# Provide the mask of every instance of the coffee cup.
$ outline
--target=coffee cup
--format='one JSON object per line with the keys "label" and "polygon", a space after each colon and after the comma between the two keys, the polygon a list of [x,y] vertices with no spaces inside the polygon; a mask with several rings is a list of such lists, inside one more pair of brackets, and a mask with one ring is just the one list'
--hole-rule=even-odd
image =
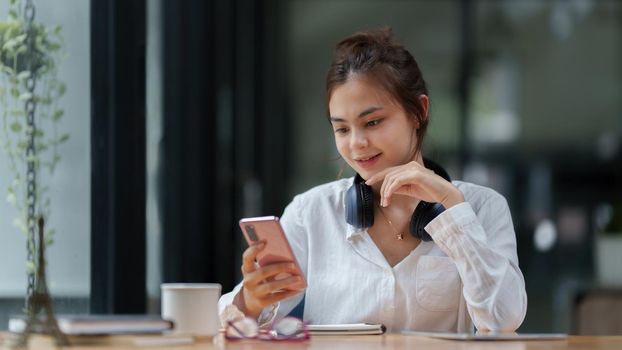
{"label": "coffee cup", "polygon": [[218,314],[218,302],[221,292],[221,285],[216,283],[166,283],[161,285],[161,317],[174,322],[173,334],[186,334],[196,336],[213,336],[218,334],[220,325]]}

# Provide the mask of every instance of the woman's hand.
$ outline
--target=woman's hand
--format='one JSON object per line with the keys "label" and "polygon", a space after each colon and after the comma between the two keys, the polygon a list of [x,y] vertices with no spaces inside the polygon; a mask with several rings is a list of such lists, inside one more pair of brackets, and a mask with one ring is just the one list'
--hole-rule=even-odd
{"label": "woman's hand", "polygon": [[[235,297],[233,303],[246,315],[252,317],[257,318],[261,312],[265,307],[298,294],[298,290],[284,290],[301,281],[302,276],[296,275],[296,269],[294,263],[287,262],[272,264],[266,266],[260,267],[255,263],[258,253],[265,248],[265,242],[261,241],[248,247],[243,254],[243,262],[241,270],[244,277],[242,290]],[[278,280],[270,279],[281,273],[288,273],[292,276]]]}
{"label": "woman's hand", "polygon": [[390,205],[391,199],[394,194],[405,195],[418,198],[424,201],[434,203],[440,203],[447,209],[459,203],[464,202],[464,196],[453,184],[415,161],[412,161],[404,165],[387,168],[367,179],[366,184],[370,186],[382,181],[382,184],[379,191],[380,197],[380,205],[384,207]]}

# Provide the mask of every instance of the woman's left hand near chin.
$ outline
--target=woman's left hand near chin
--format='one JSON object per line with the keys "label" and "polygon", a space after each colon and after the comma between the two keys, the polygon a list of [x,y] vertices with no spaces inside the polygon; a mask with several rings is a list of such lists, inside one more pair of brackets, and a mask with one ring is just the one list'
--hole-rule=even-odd
{"label": "woman's left hand near chin", "polygon": [[367,179],[366,184],[370,186],[381,181],[382,183],[380,190],[380,205],[384,207],[390,205],[391,198],[393,194],[405,195],[417,198],[427,202],[440,203],[447,209],[464,201],[464,197],[460,190],[451,183],[415,161],[412,161],[406,164],[385,169]]}

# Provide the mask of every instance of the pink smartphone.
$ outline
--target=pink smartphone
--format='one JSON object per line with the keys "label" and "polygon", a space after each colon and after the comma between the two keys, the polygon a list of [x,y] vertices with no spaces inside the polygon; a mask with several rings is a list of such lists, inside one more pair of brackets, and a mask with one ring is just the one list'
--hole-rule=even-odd
{"label": "pink smartphone", "polygon": [[[265,248],[258,254],[257,261],[260,266],[264,266],[276,263],[285,262],[290,262],[294,263],[298,275],[302,277],[302,281],[291,286],[285,289],[292,290],[300,290],[305,289],[307,285],[302,272],[282,228],[278,217],[272,216],[266,216],[264,217],[244,218],[240,220],[239,224],[246,240],[249,245],[257,241],[264,240],[266,244]],[[291,276],[291,273],[280,273],[274,277],[274,280],[280,280]]]}

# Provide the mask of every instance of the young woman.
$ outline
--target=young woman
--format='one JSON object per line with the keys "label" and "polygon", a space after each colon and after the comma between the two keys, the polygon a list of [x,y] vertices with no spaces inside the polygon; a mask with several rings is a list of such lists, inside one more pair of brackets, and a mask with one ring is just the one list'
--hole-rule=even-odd
{"label": "young woman", "polygon": [[[339,154],[356,172],[358,176],[321,185],[295,197],[282,214],[281,222],[304,275],[277,281],[267,281],[281,272],[292,272],[294,267],[287,263],[258,267],[254,262],[257,253],[263,248],[261,244],[250,246],[243,255],[243,281],[220,300],[221,317],[230,318],[243,314],[264,322],[287,315],[304,297],[304,320],[316,324],[357,323],[383,323],[389,331],[409,330],[469,332],[473,329],[515,331],[525,317],[527,301],[523,277],[518,265],[515,236],[509,208],[504,197],[491,189],[460,181],[450,181],[442,169],[422,156],[421,147],[428,122],[430,103],[425,82],[414,58],[404,47],[394,42],[390,29],[378,29],[354,34],[337,44],[334,60],[327,74],[327,92],[328,114]],[[304,277],[309,285],[303,293],[285,290]]]}

